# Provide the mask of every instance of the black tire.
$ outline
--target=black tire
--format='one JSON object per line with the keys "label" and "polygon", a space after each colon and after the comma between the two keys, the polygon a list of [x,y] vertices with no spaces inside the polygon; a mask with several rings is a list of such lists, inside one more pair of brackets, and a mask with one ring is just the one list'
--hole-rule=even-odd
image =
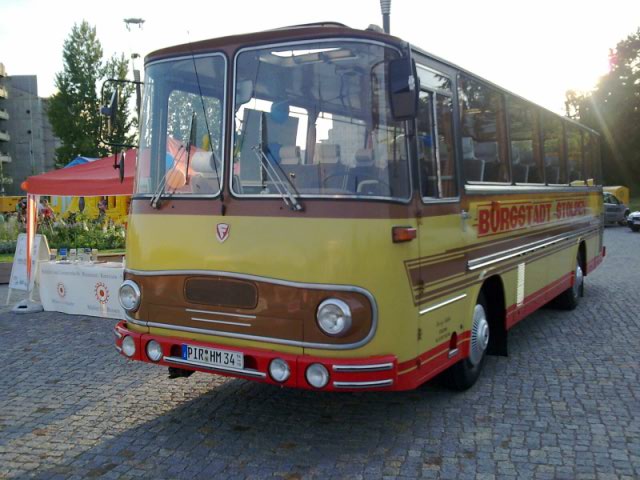
{"label": "black tire", "polygon": [[631,225],[633,226],[630,227],[633,232],[639,232],[640,230],[640,226]]}
{"label": "black tire", "polygon": [[584,296],[584,274],[582,267],[581,255],[579,253],[576,260],[575,275],[575,280],[574,285],[568,288],[553,300],[553,306],[560,309],[567,310],[572,310],[576,308],[580,302],[580,298]]}
{"label": "black tire", "polygon": [[470,356],[451,366],[443,375],[443,380],[446,386],[457,391],[463,391],[468,389],[474,385],[478,379],[485,364],[490,336],[489,310],[484,296],[481,292],[474,308],[474,313],[471,331],[470,350]]}
{"label": "black tire", "polygon": [[630,213],[631,212],[627,209],[624,213],[624,218],[617,223],[621,226],[626,226],[627,224],[627,218]]}

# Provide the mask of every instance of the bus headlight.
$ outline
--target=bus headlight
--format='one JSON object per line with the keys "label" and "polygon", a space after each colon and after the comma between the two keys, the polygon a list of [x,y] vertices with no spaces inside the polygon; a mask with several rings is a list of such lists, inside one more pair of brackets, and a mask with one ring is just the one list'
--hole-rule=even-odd
{"label": "bus headlight", "polygon": [[147,343],[146,348],[147,355],[152,361],[156,362],[161,359],[163,354],[161,345],[155,340],[151,340]]}
{"label": "bus headlight", "polygon": [[137,284],[131,280],[127,280],[120,286],[119,293],[119,302],[120,304],[126,312],[134,312],[139,308],[141,299],[141,293],[139,288]]}
{"label": "bus headlight", "polygon": [[315,363],[310,365],[307,369],[305,374],[307,382],[312,386],[316,388],[322,388],[328,384],[329,378],[329,374],[327,370],[323,365],[318,363]]}
{"label": "bus headlight", "polygon": [[290,369],[288,364],[286,361],[279,358],[275,358],[277,359],[272,360],[269,366],[269,371],[270,375],[275,381],[280,382],[284,382],[289,378],[290,374]]}
{"label": "bus headlight", "polygon": [[352,323],[352,319],[350,307],[343,301],[338,299],[330,298],[322,302],[319,306],[316,314],[317,324],[324,333],[330,336],[341,336],[346,334],[350,328]]}
{"label": "bus headlight", "polygon": [[136,347],[134,339],[130,336],[125,336],[122,342],[122,350],[125,354],[126,356],[131,357],[136,353]]}

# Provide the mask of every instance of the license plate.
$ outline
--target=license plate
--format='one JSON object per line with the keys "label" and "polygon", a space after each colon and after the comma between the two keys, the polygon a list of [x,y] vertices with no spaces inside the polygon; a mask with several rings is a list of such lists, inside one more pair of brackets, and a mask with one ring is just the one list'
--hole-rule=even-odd
{"label": "license plate", "polygon": [[633,219],[633,224],[636,225],[640,225],[640,219]]}
{"label": "license plate", "polygon": [[243,354],[239,352],[216,349],[190,345],[182,344],[182,359],[195,361],[217,366],[230,367],[240,369],[244,369],[244,361]]}

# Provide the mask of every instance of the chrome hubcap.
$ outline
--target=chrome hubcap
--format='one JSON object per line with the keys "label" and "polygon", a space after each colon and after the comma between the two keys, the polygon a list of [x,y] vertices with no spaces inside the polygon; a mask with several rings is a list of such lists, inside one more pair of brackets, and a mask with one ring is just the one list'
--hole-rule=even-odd
{"label": "chrome hubcap", "polygon": [[581,292],[584,279],[584,275],[581,267],[580,264],[577,264],[575,274],[575,279],[573,287],[573,292],[575,297],[579,296]]}
{"label": "chrome hubcap", "polygon": [[471,334],[471,340],[469,360],[475,366],[481,361],[489,342],[489,326],[485,310],[482,305],[479,304],[474,307],[473,324]]}

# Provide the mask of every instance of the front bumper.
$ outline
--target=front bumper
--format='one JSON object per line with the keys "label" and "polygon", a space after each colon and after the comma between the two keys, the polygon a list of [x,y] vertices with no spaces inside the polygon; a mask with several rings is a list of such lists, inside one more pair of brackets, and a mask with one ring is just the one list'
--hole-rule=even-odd
{"label": "front bumper", "polygon": [[[171,337],[137,333],[128,329],[126,322],[122,320],[114,329],[116,349],[126,358],[167,366],[246,379],[277,385],[295,388],[329,391],[396,390],[405,389],[398,384],[398,363],[395,355],[385,355],[355,359],[316,357],[305,355],[293,355],[264,349],[242,348]],[[241,352],[244,357],[244,369],[211,365],[182,358],[182,346],[184,344]],[[305,377],[306,368],[315,363],[319,363],[325,366],[329,372],[330,378],[328,384],[320,389],[310,386]],[[274,381],[269,374],[269,364],[276,357],[288,362],[291,372],[289,378],[283,382]],[[161,345],[163,357],[155,363],[146,355],[146,344],[153,339]],[[133,356],[126,357],[122,351],[122,340],[129,335],[135,342],[136,350]]]}

